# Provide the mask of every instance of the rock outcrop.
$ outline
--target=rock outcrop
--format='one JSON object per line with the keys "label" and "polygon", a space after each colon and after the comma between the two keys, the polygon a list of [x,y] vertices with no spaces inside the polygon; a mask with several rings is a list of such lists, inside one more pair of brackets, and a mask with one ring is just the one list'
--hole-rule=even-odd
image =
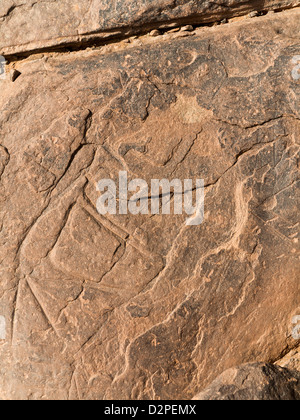
{"label": "rock outcrop", "polygon": [[300,346],[292,350],[287,354],[280,360],[276,362],[277,365],[292,370],[300,372]]}
{"label": "rock outcrop", "polygon": [[[299,8],[247,19],[234,19],[228,24],[162,32],[160,36],[143,35],[126,39],[128,34],[178,23],[207,23],[247,13],[251,10],[283,9],[300,3],[288,1],[221,1],[88,1],[5,1],[1,3],[0,50],[7,60],[6,72],[14,75],[0,81],[0,356],[0,399],[191,399],[228,368],[255,361],[276,362],[299,345],[299,337],[293,333],[292,319],[300,315],[299,258],[300,77]],[[100,215],[97,211],[97,183],[102,179],[118,180],[119,171],[128,171],[129,180],[141,178],[151,185],[151,179],[205,179],[205,212],[203,224],[188,227],[185,215]],[[294,380],[284,369],[249,367],[253,380],[275,379],[278,389],[265,384],[256,395],[249,384],[246,391],[226,388],[223,397],[263,398],[280,391],[282,399],[289,398],[296,389]],[[85,41],[113,34],[117,29],[119,40],[108,45],[84,45]],[[53,51],[48,48],[74,45],[78,51]],[[237,378],[243,378],[248,368],[244,368]]]}
{"label": "rock outcrop", "polygon": [[259,11],[278,10],[300,6],[300,0],[263,0],[220,0],[214,1],[200,0],[83,0],[76,2],[69,0],[2,0],[0,6],[0,54],[7,55],[32,51],[51,47],[76,45],[97,40],[119,37],[144,32],[153,27],[166,28],[183,23],[201,24],[215,22],[231,17],[244,15],[254,10]]}
{"label": "rock outcrop", "polygon": [[300,373],[292,372],[286,369],[281,368],[268,364],[250,364],[236,368],[230,369],[217,378],[209,388],[195,397],[194,400],[249,400],[270,401],[300,400]]}

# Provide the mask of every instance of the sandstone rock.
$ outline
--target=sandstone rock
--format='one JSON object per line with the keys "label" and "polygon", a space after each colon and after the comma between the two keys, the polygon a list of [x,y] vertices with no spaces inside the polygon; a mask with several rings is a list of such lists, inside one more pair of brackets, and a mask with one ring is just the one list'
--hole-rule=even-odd
{"label": "sandstone rock", "polygon": [[279,366],[290,369],[291,370],[296,370],[300,372],[300,347],[296,348],[291,351],[276,363]]}
{"label": "sandstone rock", "polygon": [[[299,37],[300,8],[276,14],[196,31],[194,36],[180,38],[181,32],[157,37],[142,37],[129,44],[120,43],[93,50],[35,55],[13,64],[21,74],[15,81],[1,80],[0,116],[0,316],[2,321],[0,345],[0,399],[191,399],[228,368],[256,360],[273,361],[298,344],[292,336],[292,318],[299,314],[299,197],[300,89],[295,58],[300,56]],[[116,179],[120,170],[128,170],[129,178],[156,179],[205,179],[205,220],[200,226],[186,226],[186,215],[116,215],[100,216],[96,209],[98,181],[105,178]],[[10,2],[3,2],[7,7],[0,31],[12,23],[1,49],[16,52],[65,43],[67,36],[72,41],[73,28],[65,22],[43,27],[43,13],[26,40],[21,23],[45,7],[57,17],[58,2],[38,2],[33,6],[9,7]],[[106,15],[103,30],[118,26],[115,16]],[[96,10],[96,24],[90,31],[99,31],[97,2],[91,4],[91,12]],[[135,12],[137,26],[152,18]],[[60,4],[61,17],[66,16],[63,0]],[[81,1],[77,16],[87,4]],[[282,387],[282,398],[291,394]],[[251,2],[243,2],[248,11]]]}
{"label": "sandstone rock", "polygon": [[161,34],[161,32],[160,31],[156,29],[156,30],[151,31],[149,35],[154,37],[162,35]]}
{"label": "sandstone rock", "polygon": [[181,31],[183,31],[190,32],[194,30],[193,26],[191,25],[185,25],[187,26],[183,26],[181,29]]}
{"label": "sandstone rock", "polygon": [[13,83],[21,74],[21,73],[14,69],[13,68],[10,72],[10,79]]}
{"label": "sandstone rock", "polygon": [[211,386],[194,398],[196,400],[287,400],[300,400],[300,374],[269,364],[250,364],[237,368],[233,368],[226,371],[213,382]]}
{"label": "sandstone rock", "polygon": [[90,41],[131,34],[147,30],[147,26],[162,25],[172,21],[187,23],[204,23],[220,21],[224,18],[246,14],[254,10],[271,10],[296,6],[300,4],[300,0],[267,0],[263,1],[243,0],[227,0],[211,2],[204,0],[94,0],[83,0],[76,2],[69,0],[2,0],[0,6],[0,54],[8,55],[59,46],[76,45]]}
{"label": "sandstone rock", "polygon": [[249,17],[252,18],[256,17],[260,14],[256,11],[253,11],[249,13]]}

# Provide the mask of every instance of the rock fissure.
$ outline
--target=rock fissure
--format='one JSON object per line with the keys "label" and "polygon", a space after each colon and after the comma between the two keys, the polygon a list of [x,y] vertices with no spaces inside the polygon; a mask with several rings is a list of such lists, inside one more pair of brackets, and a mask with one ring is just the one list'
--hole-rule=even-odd
{"label": "rock fissure", "polygon": [[[101,32],[96,31],[86,32],[80,36],[84,39],[71,41],[67,37],[63,41],[59,41],[57,46],[53,45],[37,48],[32,50],[24,45],[24,51],[5,52],[11,50],[8,48],[1,51],[1,43],[0,46],[0,53],[5,56],[9,63],[17,63],[25,59],[34,59],[36,55],[45,54],[68,54],[72,52],[78,52],[94,48],[99,48],[104,46],[123,43],[121,41],[129,41],[133,36],[135,40],[147,35],[156,29],[160,31],[158,38],[180,28],[189,25],[193,25],[193,31],[207,27],[211,27],[217,24],[229,24],[236,18],[243,18],[248,16],[251,11],[257,10],[260,12],[254,17],[257,18],[265,16],[271,11],[277,14],[290,10],[298,9],[300,5],[273,8],[269,9],[263,9],[257,4],[258,8],[254,6],[244,14],[239,14],[235,15],[231,13],[229,15],[229,20],[225,22],[218,20],[212,20],[205,23],[200,20],[196,17],[190,17],[174,20],[170,19],[164,22],[160,22],[149,26],[145,25],[139,29],[135,29],[129,26],[122,29],[122,32],[114,33],[121,30],[117,27],[110,30],[111,36],[109,32],[104,32],[104,39],[101,38]],[[184,33],[183,36],[194,35],[194,33]],[[227,10],[230,10],[230,6],[222,4]],[[21,6],[12,6],[11,11],[12,11]],[[219,3],[208,2],[219,6]]]}

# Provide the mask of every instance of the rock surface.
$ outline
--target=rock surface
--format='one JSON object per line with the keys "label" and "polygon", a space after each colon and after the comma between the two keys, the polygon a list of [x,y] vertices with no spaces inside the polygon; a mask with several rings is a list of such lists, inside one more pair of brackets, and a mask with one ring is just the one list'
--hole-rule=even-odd
{"label": "rock surface", "polygon": [[279,361],[276,364],[279,366],[290,369],[295,371],[295,370],[300,372],[300,345],[299,347],[294,349],[291,351]]}
{"label": "rock surface", "polygon": [[[299,283],[299,206],[300,82],[295,76],[297,69],[296,57],[300,56],[299,35],[300,8],[257,18],[191,32],[178,32],[156,37],[145,37],[100,48],[69,53],[43,53],[11,64],[20,74],[16,80],[0,80],[0,313],[1,321],[0,358],[0,399],[191,399],[228,368],[256,360],[273,361],[299,344],[292,336],[292,318],[300,314]],[[104,178],[116,179],[120,170],[127,170],[131,178],[154,179],[205,179],[205,221],[199,226],[187,226],[185,215],[100,216],[96,210],[97,182]],[[49,11],[58,2],[37,2],[28,12],[49,5]],[[11,17],[25,14],[21,6],[11,10]]]}
{"label": "rock surface", "polygon": [[243,15],[254,10],[277,10],[281,8],[293,7],[300,4],[300,0],[254,0],[219,0],[215,1],[201,0],[85,0],[78,2],[70,0],[0,0],[0,54],[7,55],[47,48],[48,47],[70,45],[144,31],[150,25],[168,25],[178,22],[208,23],[239,15]]}
{"label": "rock surface", "polygon": [[280,368],[270,364],[250,364],[237,368],[229,369],[216,379],[211,386],[201,393],[196,396],[193,400],[258,400],[262,401],[279,400],[300,400],[300,373],[292,372],[286,369]]}

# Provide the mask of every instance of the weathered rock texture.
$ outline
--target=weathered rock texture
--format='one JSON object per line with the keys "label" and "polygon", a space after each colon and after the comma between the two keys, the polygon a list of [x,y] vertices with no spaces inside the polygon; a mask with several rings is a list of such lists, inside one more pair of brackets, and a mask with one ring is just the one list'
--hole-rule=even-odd
{"label": "weathered rock texture", "polygon": [[194,398],[196,400],[287,400],[300,400],[300,374],[268,364],[250,364],[237,368],[229,369],[216,379],[211,386]]}
{"label": "weathered rock texture", "polygon": [[300,345],[299,347],[292,350],[279,361],[276,364],[279,366],[287,368],[291,370],[295,370],[300,372]]}
{"label": "weathered rock texture", "polygon": [[68,44],[80,43],[144,31],[151,25],[164,26],[176,22],[208,23],[243,14],[255,10],[264,11],[299,6],[300,0],[219,0],[213,1],[201,0],[83,0],[76,2],[69,0],[2,0],[0,4],[0,54],[12,54]]}
{"label": "weathered rock texture", "polygon": [[[276,361],[299,343],[292,337],[292,318],[299,314],[299,204],[300,82],[291,76],[295,66],[294,57],[300,55],[299,34],[300,8],[189,33],[168,34],[157,38],[146,37],[93,50],[38,55],[10,64],[22,74],[12,83],[9,79],[1,81],[0,112],[0,313],[6,336],[0,340],[0,398],[5,399],[155,399],[192,398],[226,369],[252,361]],[[199,226],[186,226],[186,216],[100,216],[96,210],[97,193],[96,184],[102,178],[117,178],[119,170],[127,170],[132,178],[158,178],[205,178],[205,222]],[[37,2],[33,7],[21,6],[2,13],[7,15],[1,25],[2,49],[20,45],[21,25],[10,23],[47,6],[49,20],[57,2]],[[104,23],[96,19],[94,29],[117,26],[116,17],[109,8]],[[45,38],[58,40],[54,22],[45,29]],[[3,38],[3,27],[10,24],[20,35]],[[72,28],[64,20],[62,37],[72,34]],[[28,45],[40,34],[21,34]],[[90,11],[99,16],[97,7],[89,1]],[[164,21],[179,11],[168,9]],[[128,26],[136,11],[123,18]],[[177,4],[203,4],[185,1]]]}

